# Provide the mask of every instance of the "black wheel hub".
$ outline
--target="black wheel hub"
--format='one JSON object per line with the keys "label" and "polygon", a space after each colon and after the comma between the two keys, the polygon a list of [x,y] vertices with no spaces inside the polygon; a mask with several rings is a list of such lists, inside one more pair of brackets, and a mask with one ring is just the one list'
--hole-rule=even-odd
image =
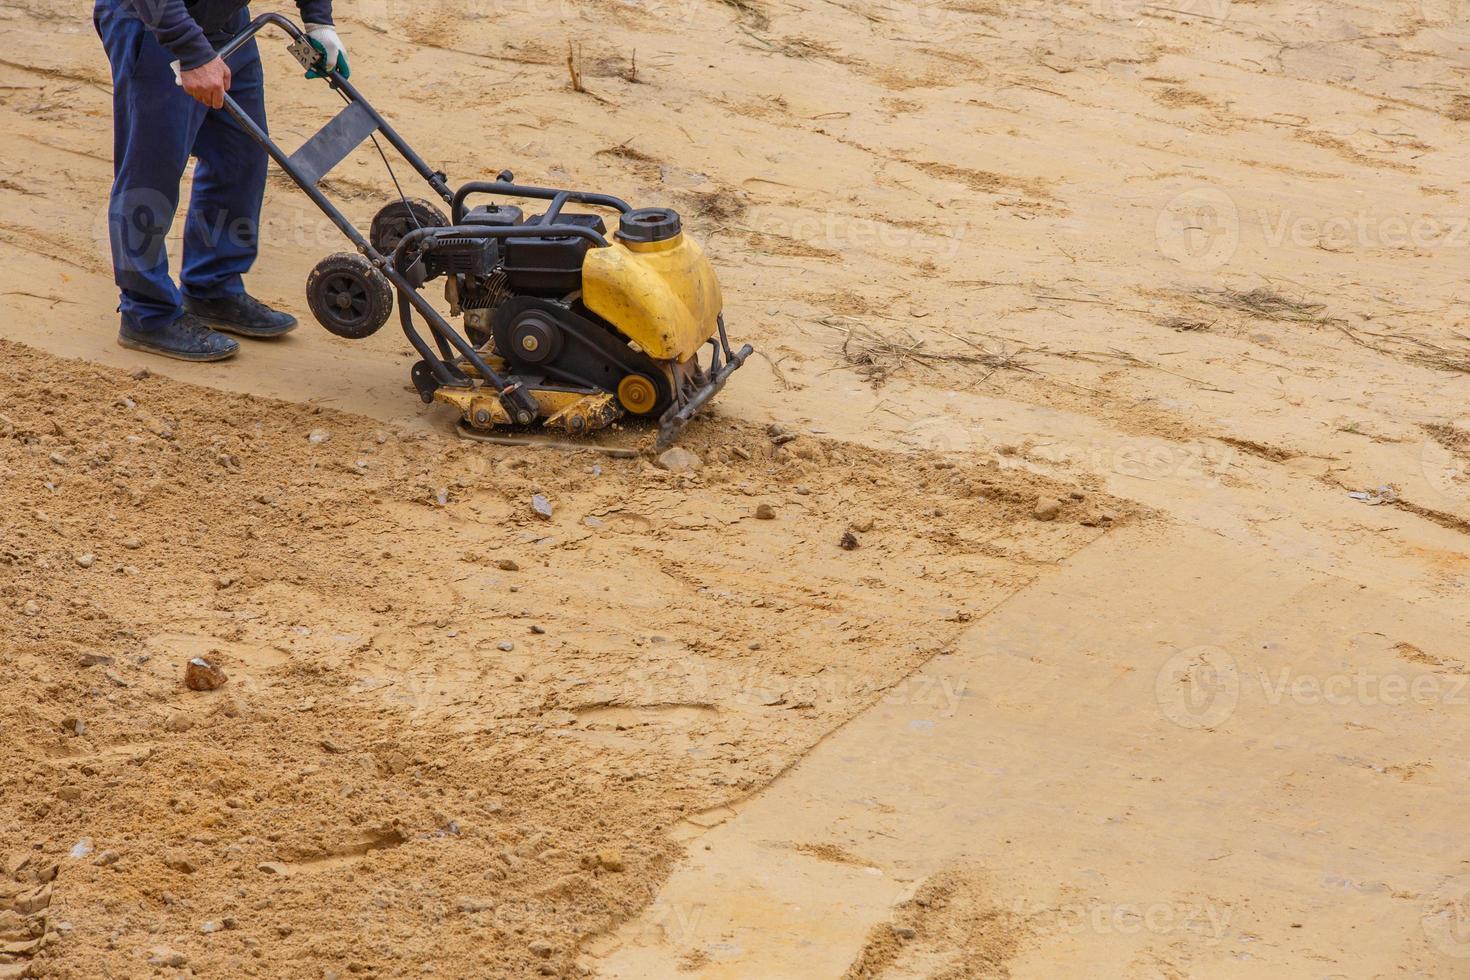
{"label": "black wheel hub", "polygon": [[533,310],[525,313],[513,323],[511,331],[513,349],[516,360],[538,365],[553,361],[561,351],[562,330],[542,312]]}

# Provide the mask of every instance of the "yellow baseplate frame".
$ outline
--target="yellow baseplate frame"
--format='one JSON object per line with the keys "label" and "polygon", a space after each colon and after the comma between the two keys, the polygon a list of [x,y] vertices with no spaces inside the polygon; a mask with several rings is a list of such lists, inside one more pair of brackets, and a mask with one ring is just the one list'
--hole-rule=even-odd
{"label": "yellow baseplate frame", "polygon": [[[615,395],[609,392],[588,393],[530,389],[530,394],[537,401],[541,427],[560,429],[572,435],[582,435],[605,428],[620,417],[622,412]],[[434,399],[459,410],[468,426],[484,430],[513,424],[495,391],[487,387],[471,388],[441,388],[435,390]]]}

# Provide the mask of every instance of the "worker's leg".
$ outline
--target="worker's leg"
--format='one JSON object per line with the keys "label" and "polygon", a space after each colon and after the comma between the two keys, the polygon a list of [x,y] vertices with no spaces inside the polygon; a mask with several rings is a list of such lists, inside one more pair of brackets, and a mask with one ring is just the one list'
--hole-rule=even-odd
{"label": "worker's leg", "polygon": [[137,17],[128,16],[117,0],[97,0],[94,21],[111,64],[114,86],[114,181],[108,209],[109,237],[125,328],[144,333],[163,331],[182,314],[181,296],[169,274],[166,241],[178,205],[179,185],[206,109],[177,85],[168,54]]}
{"label": "worker's leg", "polygon": [[[181,278],[183,290],[190,298],[210,300],[243,294],[242,276],[251,268],[257,255],[260,214],[267,173],[267,154],[235,121],[225,109],[207,110],[192,147],[197,160],[191,201],[185,227],[184,256]],[[253,39],[227,61],[233,75],[229,95],[263,130],[266,124],[262,65],[257,47]]]}
{"label": "worker's leg", "polygon": [[[267,154],[225,109],[208,111],[192,147],[197,158],[191,203],[186,224],[184,264],[181,277],[187,310],[213,328],[252,337],[276,337],[296,327],[295,317],[271,309],[246,294],[241,277],[253,266],[258,251],[259,221],[267,170]],[[253,39],[229,59],[233,82],[229,93],[247,116],[265,131],[266,123],[262,65]],[[248,12],[242,9],[226,30],[236,34],[248,24]]]}

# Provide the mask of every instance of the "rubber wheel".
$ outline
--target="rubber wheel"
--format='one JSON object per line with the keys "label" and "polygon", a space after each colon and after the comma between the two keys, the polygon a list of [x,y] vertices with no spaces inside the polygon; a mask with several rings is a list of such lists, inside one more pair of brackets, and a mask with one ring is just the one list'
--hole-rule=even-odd
{"label": "rubber wheel", "polygon": [[421,199],[404,199],[391,202],[380,210],[372,221],[369,239],[374,248],[383,256],[390,256],[405,235],[419,228],[446,227],[449,223],[448,218],[429,201]]}
{"label": "rubber wheel", "polygon": [[393,309],[393,289],[387,278],[363,255],[343,252],[334,254],[322,260],[312,271],[307,281],[307,298],[310,309],[320,324],[331,333],[349,339],[361,339],[373,334],[385,324]]}

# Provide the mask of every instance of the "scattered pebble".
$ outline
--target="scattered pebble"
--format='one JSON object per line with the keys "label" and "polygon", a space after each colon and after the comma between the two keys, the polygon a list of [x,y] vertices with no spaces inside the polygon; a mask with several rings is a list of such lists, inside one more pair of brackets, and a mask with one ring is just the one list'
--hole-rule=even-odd
{"label": "scattered pebble", "polygon": [[500,570],[507,571],[519,571],[520,567],[516,561],[512,559],[507,558],[496,561],[497,566]]}
{"label": "scattered pebble", "polygon": [[497,644],[498,649],[504,652],[510,652],[514,650],[515,646],[513,642],[508,640],[504,640]]}
{"label": "scattered pebble", "polygon": [[81,719],[74,717],[68,717],[62,720],[61,726],[63,730],[77,737],[81,737],[86,733],[87,727],[85,722]]}
{"label": "scattered pebble", "polygon": [[622,872],[625,868],[625,863],[621,851],[611,848],[600,850],[597,854],[597,863],[605,870],[612,872]]}
{"label": "scattered pebble", "polygon": [[528,944],[529,951],[534,955],[541,958],[549,958],[554,951],[554,947],[549,943],[543,940],[535,940]]}
{"label": "scattered pebble", "polygon": [[776,512],[773,506],[767,503],[762,503],[757,506],[755,510],[755,517],[760,520],[773,520],[776,516]]}
{"label": "scattered pebble", "polygon": [[1040,497],[1036,502],[1032,517],[1039,521],[1054,521],[1058,516],[1062,507],[1061,501],[1051,497]]}
{"label": "scattered pebble", "polygon": [[70,849],[69,856],[73,859],[79,860],[86,857],[92,853],[94,848],[92,838],[83,837]]}
{"label": "scattered pebble", "polygon": [[188,959],[182,954],[165,947],[155,947],[150,951],[150,955],[147,961],[149,965],[157,967],[180,968],[186,965]]}
{"label": "scattered pebble", "polygon": [[95,555],[89,552],[80,554],[76,558],[76,563],[83,568],[89,568],[93,566],[95,562]]}
{"label": "scattered pebble", "polygon": [[263,874],[284,876],[289,874],[289,870],[285,864],[278,862],[264,862],[257,865],[257,870]]}
{"label": "scattered pebble", "polygon": [[192,874],[199,868],[193,858],[184,852],[176,850],[164,852],[163,859],[164,865],[170,869],[181,873]]}
{"label": "scattered pebble", "polygon": [[120,859],[120,855],[117,851],[111,850],[105,850],[97,854],[91,864],[98,867],[107,867],[116,864]]}
{"label": "scattered pebble", "polygon": [[696,471],[702,467],[703,463],[698,456],[686,449],[677,446],[667,450],[658,456],[656,462],[659,467],[673,473],[683,473]]}
{"label": "scattered pebble", "polygon": [[324,429],[317,428],[311,431],[308,435],[308,441],[313,444],[318,445],[323,444],[331,440],[332,436],[330,432]]}
{"label": "scattered pebble", "polygon": [[108,666],[114,663],[114,659],[110,656],[93,652],[84,652],[79,655],[78,660],[81,667],[103,666]]}
{"label": "scattered pebble", "polygon": [[69,461],[62,453],[54,451],[48,455],[49,461],[58,466],[67,466]]}
{"label": "scattered pebble", "polygon": [[138,537],[131,536],[124,539],[121,543],[122,547],[129,550],[136,550],[142,546],[142,542]]}
{"label": "scattered pebble", "polygon": [[850,530],[844,532],[839,542],[841,548],[849,551],[857,549],[860,545],[859,538]]}
{"label": "scattered pebble", "polygon": [[911,927],[895,925],[891,928],[895,936],[904,940],[911,940],[917,937],[916,930]]}
{"label": "scattered pebble", "polygon": [[202,657],[197,657],[190,660],[186,666],[185,683],[189,689],[197,691],[208,691],[217,689],[227,682],[227,675],[217,666]]}
{"label": "scattered pebble", "polygon": [[550,520],[553,515],[553,510],[552,505],[548,498],[541,494],[534,494],[531,501],[532,510],[537,517],[546,520]]}
{"label": "scattered pebble", "polygon": [[194,723],[192,718],[183,712],[173,712],[167,718],[164,723],[167,730],[171,732],[180,733],[185,732],[192,728]]}
{"label": "scattered pebble", "polygon": [[529,633],[536,635],[543,635],[546,631],[542,626],[534,624],[529,627]]}
{"label": "scattered pebble", "polygon": [[23,616],[33,617],[39,614],[41,610],[38,604],[33,601],[27,601],[22,608]]}

